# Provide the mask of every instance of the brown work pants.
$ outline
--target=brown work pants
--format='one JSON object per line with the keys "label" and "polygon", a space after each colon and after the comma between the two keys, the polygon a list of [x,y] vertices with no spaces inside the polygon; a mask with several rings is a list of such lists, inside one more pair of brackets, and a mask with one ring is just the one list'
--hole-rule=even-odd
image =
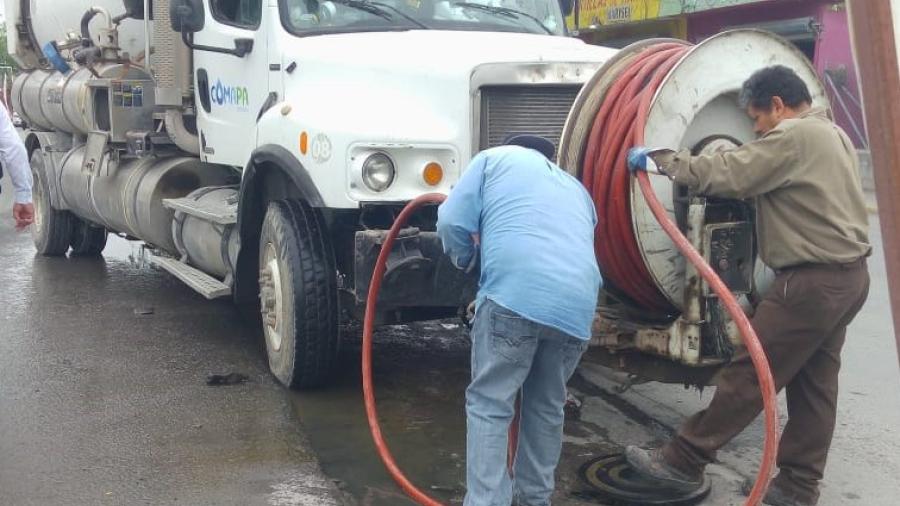
{"label": "brown work pants", "polygon": [[[806,265],[779,271],[774,283],[757,308],[752,322],[768,358],[777,389],[785,388],[789,419],[782,434],[777,460],[779,472],[774,484],[803,503],[815,504],[818,499],[818,483],[822,478],[835,424],[841,349],[845,339],[846,328],[865,302],[868,293],[869,281],[865,258],[848,264],[830,265]],[[663,455],[668,463],[688,474],[699,475],[706,464],[714,461],[717,450],[746,428],[762,410],[762,400],[755,371],[746,349],[741,347],[736,352],[731,363],[723,368],[716,380],[717,389],[709,407],[689,418],[672,441],[663,448]]]}

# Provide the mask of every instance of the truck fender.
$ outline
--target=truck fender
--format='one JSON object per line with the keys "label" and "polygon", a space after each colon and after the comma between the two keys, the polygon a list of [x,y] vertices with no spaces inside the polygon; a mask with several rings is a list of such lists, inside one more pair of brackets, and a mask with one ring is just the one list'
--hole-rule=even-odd
{"label": "truck fender", "polygon": [[258,249],[255,245],[259,242],[260,229],[268,203],[273,200],[285,198],[295,198],[303,200],[313,207],[324,207],[324,202],[309,173],[298,159],[284,147],[268,143],[254,150],[242,175],[238,207],[238,228],[241,247],[238,256],[234,281],[234,298],[236,303],[243,304],[251,303],[256,299],[258,286],[257,279]]}

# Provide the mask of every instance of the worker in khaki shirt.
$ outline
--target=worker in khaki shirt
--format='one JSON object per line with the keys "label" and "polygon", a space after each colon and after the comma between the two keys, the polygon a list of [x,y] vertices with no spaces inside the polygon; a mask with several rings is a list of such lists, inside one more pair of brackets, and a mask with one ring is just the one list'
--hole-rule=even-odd
{"label": "worker in khaki shirt", "polygon": [[[870,284],[865,259],[870,253],[867,213],[859,176],[856,150],[846,134],[828,118],[825,110],[811,106],[811,96],[804,82],[790,69],[778,65],[755,72],[743,85],[741,100],[753,120],[759,138],[733,150],[693,157],[688,151],[654,150],[638,147],[628,153],[631,170],[647,170],[648,159],[672,179],[703,195],[756,200],[758,244],[762,260],[777,272],[775,281],[755,310],[752,322],[768,357],[777,389],[786,388],[789,421],[783,430],[777,460],[779,471],[763,502],[775,506],[815,506],[835,423],[840,354],[848,325],[865,302]],[[762,410],[761,392],[747,350],[741,347],[718,375],[716,392],[708,408],[689,418],[672,441],[653,451],[628,446],[625,457],[637,472],[668,487],[686,491],[700,487],[704,466],[715,459],[716,451],[743,430]],[[746,482],[743,491],[748,494],[751,483]]]}

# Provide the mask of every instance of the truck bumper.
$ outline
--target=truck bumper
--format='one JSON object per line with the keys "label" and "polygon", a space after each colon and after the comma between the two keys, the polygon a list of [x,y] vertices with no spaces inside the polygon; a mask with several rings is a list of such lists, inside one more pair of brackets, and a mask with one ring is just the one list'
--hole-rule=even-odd
{"label": "truck bumper", "polygon": [[[405,228],[399,235],[390,254],[379,294],[377,307],[381,310],[405,307],[456,307],[465,306],[475,299],[478,282],[478,272],[467,274],[455,268],[443,252],[441,242],[435,232],[423,232],[416,228]],[[384,230],[368,230],[355,232],[354,291],[358,303],[365,304],[376,261],[388,232]]]}

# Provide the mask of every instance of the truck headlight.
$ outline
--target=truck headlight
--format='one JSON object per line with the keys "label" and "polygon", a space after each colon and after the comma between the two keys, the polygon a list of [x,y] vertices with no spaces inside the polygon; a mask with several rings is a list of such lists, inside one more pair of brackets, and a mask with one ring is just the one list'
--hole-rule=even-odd
{"label": "truck headlight", "polygon": [[392,160],[385,153],[374,153],[365,160],[362,166],[362,175],[363,181],[368,188],[376,192],[381,192],[387,189],[393,182],[395,175],[395,168]]}

